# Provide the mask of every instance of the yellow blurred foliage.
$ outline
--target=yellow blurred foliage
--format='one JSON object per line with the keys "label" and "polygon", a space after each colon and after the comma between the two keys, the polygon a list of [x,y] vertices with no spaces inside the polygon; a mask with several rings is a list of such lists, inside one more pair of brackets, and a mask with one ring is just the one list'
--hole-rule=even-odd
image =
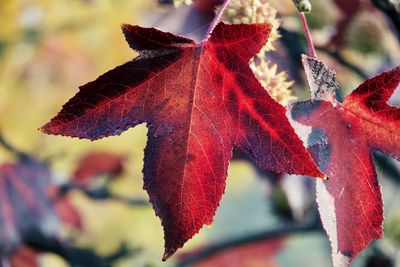
{"label": "yellow blurred foliage", "polygon": [[[79,86],[94,79],[108,70],[133,58],[136,54],[127,45],[120,30],[121,23],[140,24],[145,23],[158,1],[90,0],[2,0],[0,6],[0,131],[10,143],[19,149],[36,156],[40,159],[49,159],[56,175],[68,179],[82,155],[95,151],[112,151],[127,156],[126,170],[119,178],[112,181],[110,191],[115,195],[147,199],[142,180],[143,152],[147,140],[145,124],[131,129],[119,136],[107,138],[95,142],[41,134],[37,129],[55,115],[62,105],[77,92]],[[131,249],[140,249],[140,254],[122,260],[115,266],[119,267],[144,266],[160,266],[163,249],[163,234],[161,224],[151,207],[133,207],[114,200],[98,201],[91,200],[81,192],[71,192],[69,197],[77,208],[82,217],[83,227],[82,231],[64,230],[65,234],[76,245],[83,248],[91,248],[102,255],[113,254],[124,242]],[[244,190],[246,181],[243,177],[252,172],[252,167],[247,163],[239,163],[235,168],[231,176],[234,190]],[[52,254],[43,254],[40,258],[40,265],[44,267],[61,267],[68,266],[61,258]],[[205,237],[199,235],[184,247],[188,249],[203,242]],[[14,158],[7,151],[0,149],[0,163]],[[174,259],[172,259],[161,266],[172,266]]]}
{"label": "yellow blurred foliage", "polygon": [[[60,166],[64,169],[68,169],[78,155],[88,150],[111,148],[120,151],[138,151],[139,162],[145,140],[145,127],[135,129],[137,136],[132,138],[132,133],[126,134],[120,138],[112,138],[95,143],[48,136],[39,133],[37,129],[54,115],[60,108],[62,104],[76,93],[79,86],[94,79],[100,74],[134,57],[135,53],[127,45],[119,28],[122,23],[139,23],[143,18],[139,14],[151,13],[150,9],[155,3],[151,1],[119,1],[103,0],[99,1],[35,0],[29,1],[8,0],[0,2],[0,15],[2,27],[0,27],[0,101],[0,129],[9,141],[20,149],[42,157],[60,156],[70,159],[61,161],[65,166]],[[0,157],[4,159],[8,156],[2,151]]]}

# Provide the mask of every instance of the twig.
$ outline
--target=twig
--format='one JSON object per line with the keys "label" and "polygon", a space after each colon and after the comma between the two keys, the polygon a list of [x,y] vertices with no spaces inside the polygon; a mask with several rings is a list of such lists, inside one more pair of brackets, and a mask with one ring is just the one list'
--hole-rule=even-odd
{"label": "twig", "polygon": [[230,2],[230,0],[225,0],[221,7],[220,8],[218,12],[214,18],[214,19],[210,25],[210,26],[202,42],[203,43],[205,43],[210,37],[213,31],[221,19],[222,16],[226,8]]}
{"label": "twig", "polygon": [[371,0],[375,7],[377,8],[387,15],[388,18],[390,19],[397,30],[397,37],[400,41],[400,3],[397,3],[397,7],[396,4],[388,0]]}
{"label": "twig", "polygon": [[338,63],[339,63],[353,72],[365,80],[369,78],[368,74],[355,65],[349,62],[341,56],[339,52],[330,50],[324,47],[317,47],[317,50],[326,53],[338,61]]}
{"label": "twig", "polygon": [[145,199],[135,198],[130,198],[119,196],[114,195],[110,193],[107,189],[102,190],[102,189],[95,190],[91,190],[75,184],[70,183],[72,184],[66,184],[60,187],[59,194],[61,196],[62,196],[73,190],[78,190],[84,193],[85,195],[94,200],[112,200],[124,203],[131,206],[142,206],[144,207],[149,206],[149,202]]}
{"label": "twig", "polygon": [[243,237],[235,239],[228,240],[224,242],[214,244],[207,247],[201,250],[195,254],[187,257],[180,261],[177,265],[177,267],[186,267],[191,266],[196,263],[222,252],[233,248],[243,246],[243,245],[256,243],[262,241],[285,236],[292,234],[306,233],[313,232],[322,231],[323,229],[318,220],[309,224],[295,225],[289,225],[281,228],[275,229],[270,229]]}
{"label": "twig", "polygon": [[0,132],[0,145],[4,147],[5,149],[14,154],[21,160],[26,160],[33,159],[28,154],[19,150],[13,146],[9,143],[8,142]]}
{"label": "twig", "polygon": [[61,257],[73,266],[86,266],[107,267],[111,267],[115,261],[134,255],[140,250],[137,249],[131,249],[122,243],[119,249],[112,254],[107,256],[102,256],[88,248],[79,248],[63,242],[56,237],[48,236],[37,230],[31,230],[24,238],[24,244],[38,251],[45,252],[51,252]]}

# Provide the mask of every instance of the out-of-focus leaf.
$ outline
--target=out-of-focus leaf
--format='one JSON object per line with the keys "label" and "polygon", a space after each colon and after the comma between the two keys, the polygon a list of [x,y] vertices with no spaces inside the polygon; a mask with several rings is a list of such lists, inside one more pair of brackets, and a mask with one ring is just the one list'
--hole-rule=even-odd
{"label": "out-of-focus leaf", "polygon": [[39,267],[39,253],[36,251],[30,248],[25,246],[21,246],[12,256],[10,259],[10,267]]}
{"label": "out-of-focus leaf", "polygon": [[81,219],[81,215],[79,213],[77,209],[71,202],[68,195],[62,195],[64,196],[59,196],[53,199],[53,204],[56,213],[62,223],[72,227],[73,228],[80,230],[82,230],[83,224]]}
{"label": "out-of-focus leaf", "polygon": [[50,172],[47,166],[43,164],[29,160],[15,164],[7,163],[0,165],[0,253],[4,256],[8,255],[16,249],[30,231],[35,230],[48,234],[54,233],[58,224],[57,219],[55,214],[47,192],[50,181]]}
{"label": "out-of-focus leaf", "polygon": [[[277,254],[285,247],[286,238],[274,238],[276,239],[264,240],[233,247],[206,258],[190,265],[193,267],[225,267],[277,267],[281,266],[276,259]],[[195,251],[181,255],[182,261],[186,257],[195,255],[196,251]]]}
{"label": "out-of-focus leaf", "polygon": [[[341,13],[341,18],[336,26],[336,35],[332,37],[334,38],[332,40],[335,45],[339,46],[343,45],[344,40],[348,26],[352,21],[356,15],[360,10],[360,8],[362,5],[363,0],[335,0],[335,2],[339,9]],[[368,1],[363,1],[366,2]]]}
{"label": "out-of-focus leaf", "polygon": [[87,184],[91,179],[101,175],[105,175],[114,177],[122,173],[124,168],[123,164],[124,158],[122,155],[115,154],[110,152],[93,152],[93,153],[85,155],[79,162],[76,170],[73,176],[73,182],[80,184]]}

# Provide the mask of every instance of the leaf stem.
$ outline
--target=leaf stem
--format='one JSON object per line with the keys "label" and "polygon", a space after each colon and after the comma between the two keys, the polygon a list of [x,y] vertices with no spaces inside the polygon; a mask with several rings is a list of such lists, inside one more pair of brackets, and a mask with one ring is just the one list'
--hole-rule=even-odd
{"label": "leaf stem", "polygon": [[99,190],[93,189],[87,189],[76,184],[72,183],[67,183],[69,184],[65,184],[59,189],[58,196],[62,197],[63,196],[74,190],[78,190],[82,192],[88,197],[94,200],[113,200],[133,206],[139,206],[144,207],[149,206],[149,202],[145,199],[137,198],[126,198],[124,197],[111,194],[108,190],[98,189]]}
{"label": "leaf stem", "polygon": [[303,26],[308,44],[309,48],[310,56],[316,59],[317,59],[317,55],[316,52],[313,42],[310,30],[304,12],[299,12],[300,14],[301,21]]}
{"label": "leaf stem", "polygon": [[317,45],[316,50],[319,51],[324,52],[333,58],[339,63],[348,69],[353,72],[361,78],[365,80],[369,79],[369,75],[359,68],[359,67],[348,61],[344,58],[341,55],[338,51],[333,51],[325,47],[318,47]]}
{"label": "leaf stem", "polygon": [[221,19],[222,16],[226,8],[230,2],[230,0],[225,0],[221,7],[220,8],[218,12],[215,16],[204,38],[201,43],[204,44],[210,37],[213,31]]}
{"label": "leaf stem", "polygon": [[7,150],[7,151],[12,153],[18,157],[18,159],[22,160],[31,159],[31,157],[26,153],[19,150],[10,144],[5,138],[1,132],[0,133],[0,146],[1,146]]}

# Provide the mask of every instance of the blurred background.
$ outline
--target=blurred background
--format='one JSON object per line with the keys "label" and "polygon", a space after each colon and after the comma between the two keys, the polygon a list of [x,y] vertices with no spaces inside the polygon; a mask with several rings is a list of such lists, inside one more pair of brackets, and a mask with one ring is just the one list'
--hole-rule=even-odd
{"label": "blurred background", "polygon": [[[161,262],[163,247],[162,227],[149,202],[142,183],[143,150],[146,143],[146,126],[142,125],[126,131],[122,135],[93,142],[41,134],[36,130],[58,112],[63,104],[76,93],[78,87],[136,56],[126,43],[120,29],[122,22],[154,27],[200,40],[206,32],[219,0],[195,0],[192,6],[185,0],[111,0],[0,0],[0,254],[3,267],[65,267],[201,266],[254,267],[331,266],[329,241],[320,224],[315,202],[314,182],[311,178],[286,176],[260,170],[239,151],[235,152],[229,168],[226,191],[211,228],[204,228],[166,263]],[[400,64],[400,2],[396,0],[312,0],[313,11],[307,15],[319,57],[335,70],[344,96],[367,78]],[[297,99],[305,99],[309,96],[299,56],[308,51],[300,21],[291,0],[232,0],[223,18],[228,23],[270,22],[274,27],[270,40],[264,49],[252,61],[251,66],[262,84],[276,100],[285,105]],[[366,267],[400,266],[400,164],[382,154],[375,154],[385,205],[384,239],[373,243],[355,262],[353,266]],[[400,95],[398,91],[390,100],[393,105],[399,105]]]}

